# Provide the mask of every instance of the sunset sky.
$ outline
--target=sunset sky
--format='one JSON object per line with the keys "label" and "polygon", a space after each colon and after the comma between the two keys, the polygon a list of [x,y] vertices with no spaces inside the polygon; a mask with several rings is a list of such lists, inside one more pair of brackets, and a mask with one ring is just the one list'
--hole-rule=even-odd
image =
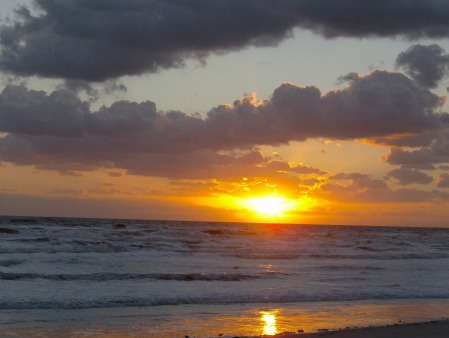
{"label": "sunset sky", "polygon": [[279,0],[275,1],[211,0],[0,0],[0,66],[2,85],[0,97],[0,215],[17,215],[295,223],[431,226],[449,226],[449,105],[446,101],[449,84],[449,2],[437,1]]}

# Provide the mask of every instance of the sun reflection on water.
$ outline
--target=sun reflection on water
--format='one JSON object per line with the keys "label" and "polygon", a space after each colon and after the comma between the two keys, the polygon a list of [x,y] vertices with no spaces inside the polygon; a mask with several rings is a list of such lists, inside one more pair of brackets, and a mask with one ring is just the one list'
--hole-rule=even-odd
{"label": "sun reflection on water", "polygon": [[263,334],[266,335],[274,335],[277,333],[276,322],[276,317],[277,311],[262,311],[260,312],[261,316],[261,320],[265,323],[263,329]]}

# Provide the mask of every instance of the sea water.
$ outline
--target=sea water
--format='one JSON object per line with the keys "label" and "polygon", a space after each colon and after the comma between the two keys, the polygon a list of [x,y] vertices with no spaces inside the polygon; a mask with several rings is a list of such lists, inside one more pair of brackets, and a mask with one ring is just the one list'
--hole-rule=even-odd
{"label": "sea water", "polygon": [[[303,324],[291,323],[282,327],[302,326],[312,330],[319,326],[306,324],[308,320],[316,323],[327,316],[338,318],[372,318],[365,323],[376,324],[372,312],[378,312],[376,317],[397,318],[385,312],[400,303],[409,309],[417,309],[414,317],[405,320],[426,319],[424,309],[433,309],[431,319],[438,313],[445,318],[449,295],[449,229],[427,228],[261,224],[54,218],[0,217],[0,335],[46,332],[50,335],[107,335],[116,331],[145,336],[168,337],[190,332],[191,336],[226,334],[263,334],[271,331],[256,331],[253,322],[264,320],[261,314],[282,315],[277,321],[300,320]],[[344,321],[334,326],[346,325]]]}

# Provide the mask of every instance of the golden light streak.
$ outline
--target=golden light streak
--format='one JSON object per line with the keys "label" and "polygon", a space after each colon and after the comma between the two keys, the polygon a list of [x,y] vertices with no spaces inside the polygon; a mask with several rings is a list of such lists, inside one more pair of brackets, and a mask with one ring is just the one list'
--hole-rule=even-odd
{"label": "golden light streak", "polygon": [[277,333],[276,322],[276,311],[262,311],[260,312],[261,316],[261,320],[265,323],[263,329],[263,334],[266,335],[274,335]]}

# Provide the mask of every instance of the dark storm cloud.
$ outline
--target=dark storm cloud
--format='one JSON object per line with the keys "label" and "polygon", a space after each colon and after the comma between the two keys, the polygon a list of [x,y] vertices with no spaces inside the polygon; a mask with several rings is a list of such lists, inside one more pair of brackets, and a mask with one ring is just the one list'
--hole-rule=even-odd
{"label": "dark storm cloud", "polygon": [[359,37],[379,36],[432,37],[449,37],[449,3],[437,0],[417,1],[391,0],[366,1],[352,0],[276,0],[225,0],[127,0],[34,0],[39,10],[36,15],[24,7],[17,11],[16,22],[2,27],[0,33],[1,54],[0,67],[5,71],[24,76],[35,75],[49,77],[97,81],[182,66],[186,59],[194,59],[204,62],[208,55],[236,50],[251,46],[275,45],[290,35],[294,28],[308,29],[328,37],[344,36]]}
{"label": "dark storm cloud", "polygon": [[417,82],[425,87],[436,88],[440,80],[447,76],[449,68],[449,57],[441,47],[435,44],[427,46],[419,45],[415,45],[411,47],[406,51],[401,53],[398,57],[396,61],[397,66],[404,68],[407,74]]}

